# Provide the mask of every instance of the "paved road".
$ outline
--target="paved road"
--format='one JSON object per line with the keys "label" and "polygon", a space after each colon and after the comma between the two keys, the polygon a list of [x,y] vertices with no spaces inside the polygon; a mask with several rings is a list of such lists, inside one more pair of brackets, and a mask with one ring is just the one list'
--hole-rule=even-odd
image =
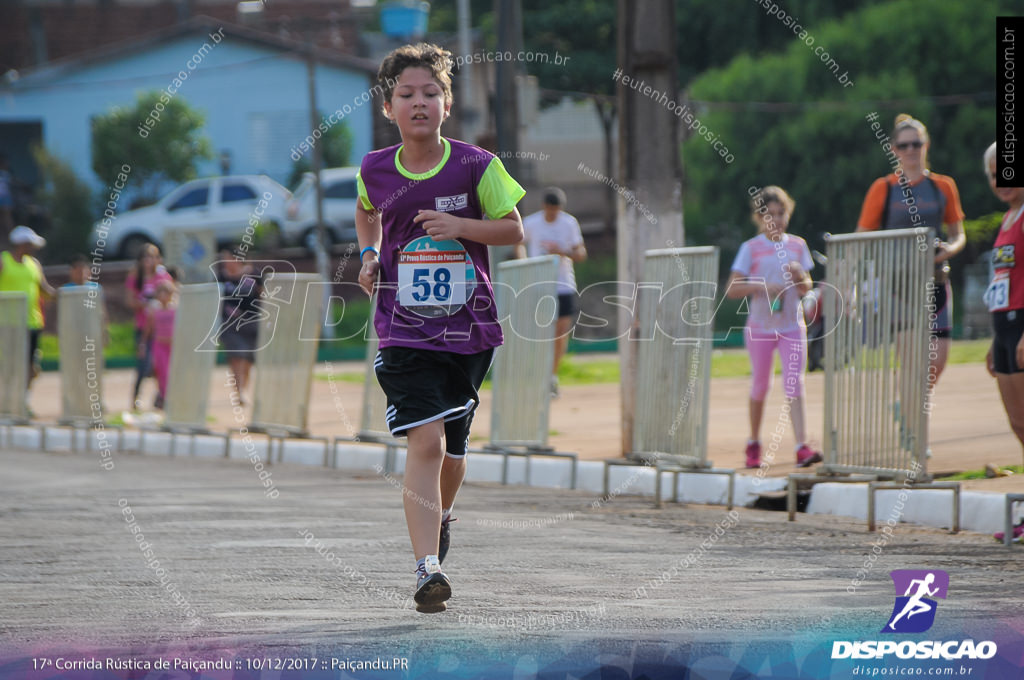
{"label": "paved road", "polygon": [[256,470],[246,462],[119,455],[112,470],[102,470],[98,455],[0,451],[5,492],[0,499],[0,654],[7,657],[44,650],[113,650],[121,654],[296,653],[337,655],[344,649],[404,658],[432,672],[402,677],[441,677],[445,668],[468,672],[475,665],[571,664],[618,655],[665,658],[733,658],[785,644],[826,649],[830,640],[877,634],[893,607],[892,568],[934,568],[950,572],[950,592],[929,635],[981,637],[1024,633],[1021,549],[1006,550],[985,536],[899,526],[857,589],[847,592],[877,540],[857,521],[833,517],[803,517],[791,525],[783,514],[742,509],[730,516],[721,507],[677,506],[655,511],[647,500],[619,497],[604,503],[590,493],[467,484],[457,505],[451,554],[445,565],[455,589],[448,613],[417,615],[408,601],[415,580],[396,480],[295,465],[268,467],[277,497],[268,496]]}

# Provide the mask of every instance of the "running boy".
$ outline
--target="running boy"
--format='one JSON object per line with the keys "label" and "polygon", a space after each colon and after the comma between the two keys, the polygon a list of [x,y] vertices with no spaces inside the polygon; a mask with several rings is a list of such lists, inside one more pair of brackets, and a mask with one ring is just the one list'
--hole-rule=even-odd
{"label": "running boy", "polygon": [[508,175],[499,159],[476,146],[441,137],[440,129],[452,106],[451,53],[431,44],[399,47],[384,59],[377,76],[383,91],[384,115],[398,126],[403,144],[368,153],[363,159],[358,177],[359,203],[355,214],[362,264],[358,282],[370,293],[377,284],[378,301],[374,324],[381,346],[375,363],[376,375],[387,397],[386,419],[392,435],[408,437],[403,494],[403,504],[416,563],[417,585],[414,599],[420,612],[444,612],[452,584],[439,568],[448,548],[452,506],[465,474],[469,431],[481,383],[502,337],[489,276],[487,245],[511,245],[523,240],[523,227],[516,205],[526,192]]}

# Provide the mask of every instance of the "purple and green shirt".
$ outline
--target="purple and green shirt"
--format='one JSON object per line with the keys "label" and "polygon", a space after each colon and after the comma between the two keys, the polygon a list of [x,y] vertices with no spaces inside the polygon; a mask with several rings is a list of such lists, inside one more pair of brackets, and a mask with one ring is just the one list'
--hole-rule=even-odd
{"label": "purple and green shirt", "polygon": [[444,154],[437,166],[423,173],[413,173],[403,168],[399,160],[400,145],[371,152],[364,157],[357,179],[360,203],[366,211],[380,211],[382,235],[377,309],[373,323],[382,347],[398,346],[472,354],[501,345],[503,340],[490,279],[487,245],[465,239],[435,241],[413,220],[420,210],[436,210],[471,219],[501,219],[510,213],[526,193],[493,154],[471,144],[443,138]]}

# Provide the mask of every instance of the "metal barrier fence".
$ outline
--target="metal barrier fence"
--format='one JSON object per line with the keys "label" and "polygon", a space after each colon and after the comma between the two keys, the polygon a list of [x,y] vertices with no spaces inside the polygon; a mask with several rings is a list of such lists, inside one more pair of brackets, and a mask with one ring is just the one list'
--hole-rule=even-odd
{"label": "metal barrier fence", "polygon": [[28,310],[27,296],[23,293],[9,292],[0,292],[0,421],[9,422],[27,422],[29,415],[26,400],[26,392],[28,381],[28,332],[27,328]]}
{"label": "metal barrier fence", "polygon": [[639,337],[629,340],[638,343],[634,425],[631,457],[658,460],[695,468],[707,468],[707,442],[710,386],[710,364],[713,347],[713,317],[715,311],[719,255],[717,246],[652,250],[645,254],[644,282],[640,287],[637,311],[639,318]]}
{"label": "metal barrier fence", "polygon": [[281,432],[297,436],[306,436],[308,432],[308,413],[314,368],[323,316],[323,299],[321,288],[315,285],[320,280],[316,274],[274,274],[264,281],[265,296],[261,301],[262,308],[270,317],[260,325],[256,354],[253,414],[249,429],[253,431]]}
{"label": "metal barrier fence", "polygon": [[910,229],[829,236],[825,304],[826,343],[825,358],[824,473],[867,473],[887,478],[908,478],[926,482],[926,456],[928,433],[929,314],[935,312],[933,231],[924,228]]}
{"label": "metal barrier fence", "polygon": [[88,425],[101,415],[101,411],[93,412],[93,403],[102,405],[104,361],[103,315],[104,303],[102,288],[96,287],[77,286],[73,287],[63,287],[58,290],[58,338],[62,411],[60,423]]}
{"label": "metal barrier fence", "polygon": [[217,347],[215,342],[216,332],[210,333],[211,329],[220,329],[220,291],[217,283],[182,285],[179,290],[179,301],[173,332],[169,377],[165,402],[165,429],[200,431],[207,431],[207,413],[210,377],[214,372]]}
{"label": "metal barrier fence", "polygon": [[542,449],[547,447],[552,367],[554,359],[554,340],[558,309],[557,287],[556,283],[559,259],[556,255],[503,262],[498,265],[495,283],[495,301],[504,337],[504,344],[496,350],[492,371],[493,384],[490,443],[494,447],[522,447]]}

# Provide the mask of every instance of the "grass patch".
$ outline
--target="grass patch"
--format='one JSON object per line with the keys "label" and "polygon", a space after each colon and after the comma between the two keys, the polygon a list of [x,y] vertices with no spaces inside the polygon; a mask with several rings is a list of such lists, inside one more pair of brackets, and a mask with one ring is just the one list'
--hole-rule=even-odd
{"label": "grass patch", "polygon": [[[620,379],[619,362],[618,357],[605,355],[598,358],[591,358],[584,354],[565,356],[559,368],[559,383],[563,386],[618,383]],[[713,350],[711,365],[711,378],[750,377],[750,363],[746,349],[728,348]],[[991,341],[982,339],[966,341],[953,341],[948,364],[964,364],[983,363]],[[363,382],[363,371],[334,373],[331,379],[343,382],[359,384]],[[489,373],[481,389],[492,389],[491,378]],[[781,374],[781,360],[776,355],[775,374]],[[330,380],[327,373],[316,373],[316,379],[322,381]]]}
{"label": "grass patch", "polygon": [[326,382],[338,382],[358,384],[363,384],[364,371],[348,371],[346,372],[317,372],[314,377],[316,380]]}
{"label": "grass patch", "polygon": [[[563,361],[559,371],[559,382],[564,385],[607,383],[617,383],[620,378],[618,358],[606,358],[582,361],[567,356]],[[711,378],[723,378],[750,377],[750,358],[745,349],[729,349],[714,349],[711,362]],[[991,340],[982,339],[966,341],[953,341],[948,364],[967,364],[984,363],[985,356],[991,344]],[[775,373],[781,375],[781,361],[776,354]]]}
{"label": "grass patch", "polygon": [[[104,358],[123,357],[134,357],[136,353],[134,334],[134,322],[111,323],[108,327],[110,341],[103,349]],[[56,334],[44,333],[40,337],[39,347],[42,353],[42,360],[59,360],[58,338]]]}
{"label": "grass patch", "polygon": [[986,354],[991,346],[991,339],[978,339],[976,340],[962,340],[953,342],[951,348],[948,363],[953,364],[978,363],[984,363]]}
{"label": "grass patch", "polygon": [[620,374],[618,359],[603,359],[583,361],[577,360],[570,356],[565,356],[559,366],[558,376],[560,385],[578,385],[612,383],[618,382]]}
{"label": "grass patch", "polygon": [[[949,476],[939,477],[935,479],[945,481],[960,481],[980,479],[986,478],[984,469],[966,471]],[[1017,465],[1015,466],[1001,466],[1000,469],[1011,472],[1016,475],[1024,474],[1024,465]]]}

